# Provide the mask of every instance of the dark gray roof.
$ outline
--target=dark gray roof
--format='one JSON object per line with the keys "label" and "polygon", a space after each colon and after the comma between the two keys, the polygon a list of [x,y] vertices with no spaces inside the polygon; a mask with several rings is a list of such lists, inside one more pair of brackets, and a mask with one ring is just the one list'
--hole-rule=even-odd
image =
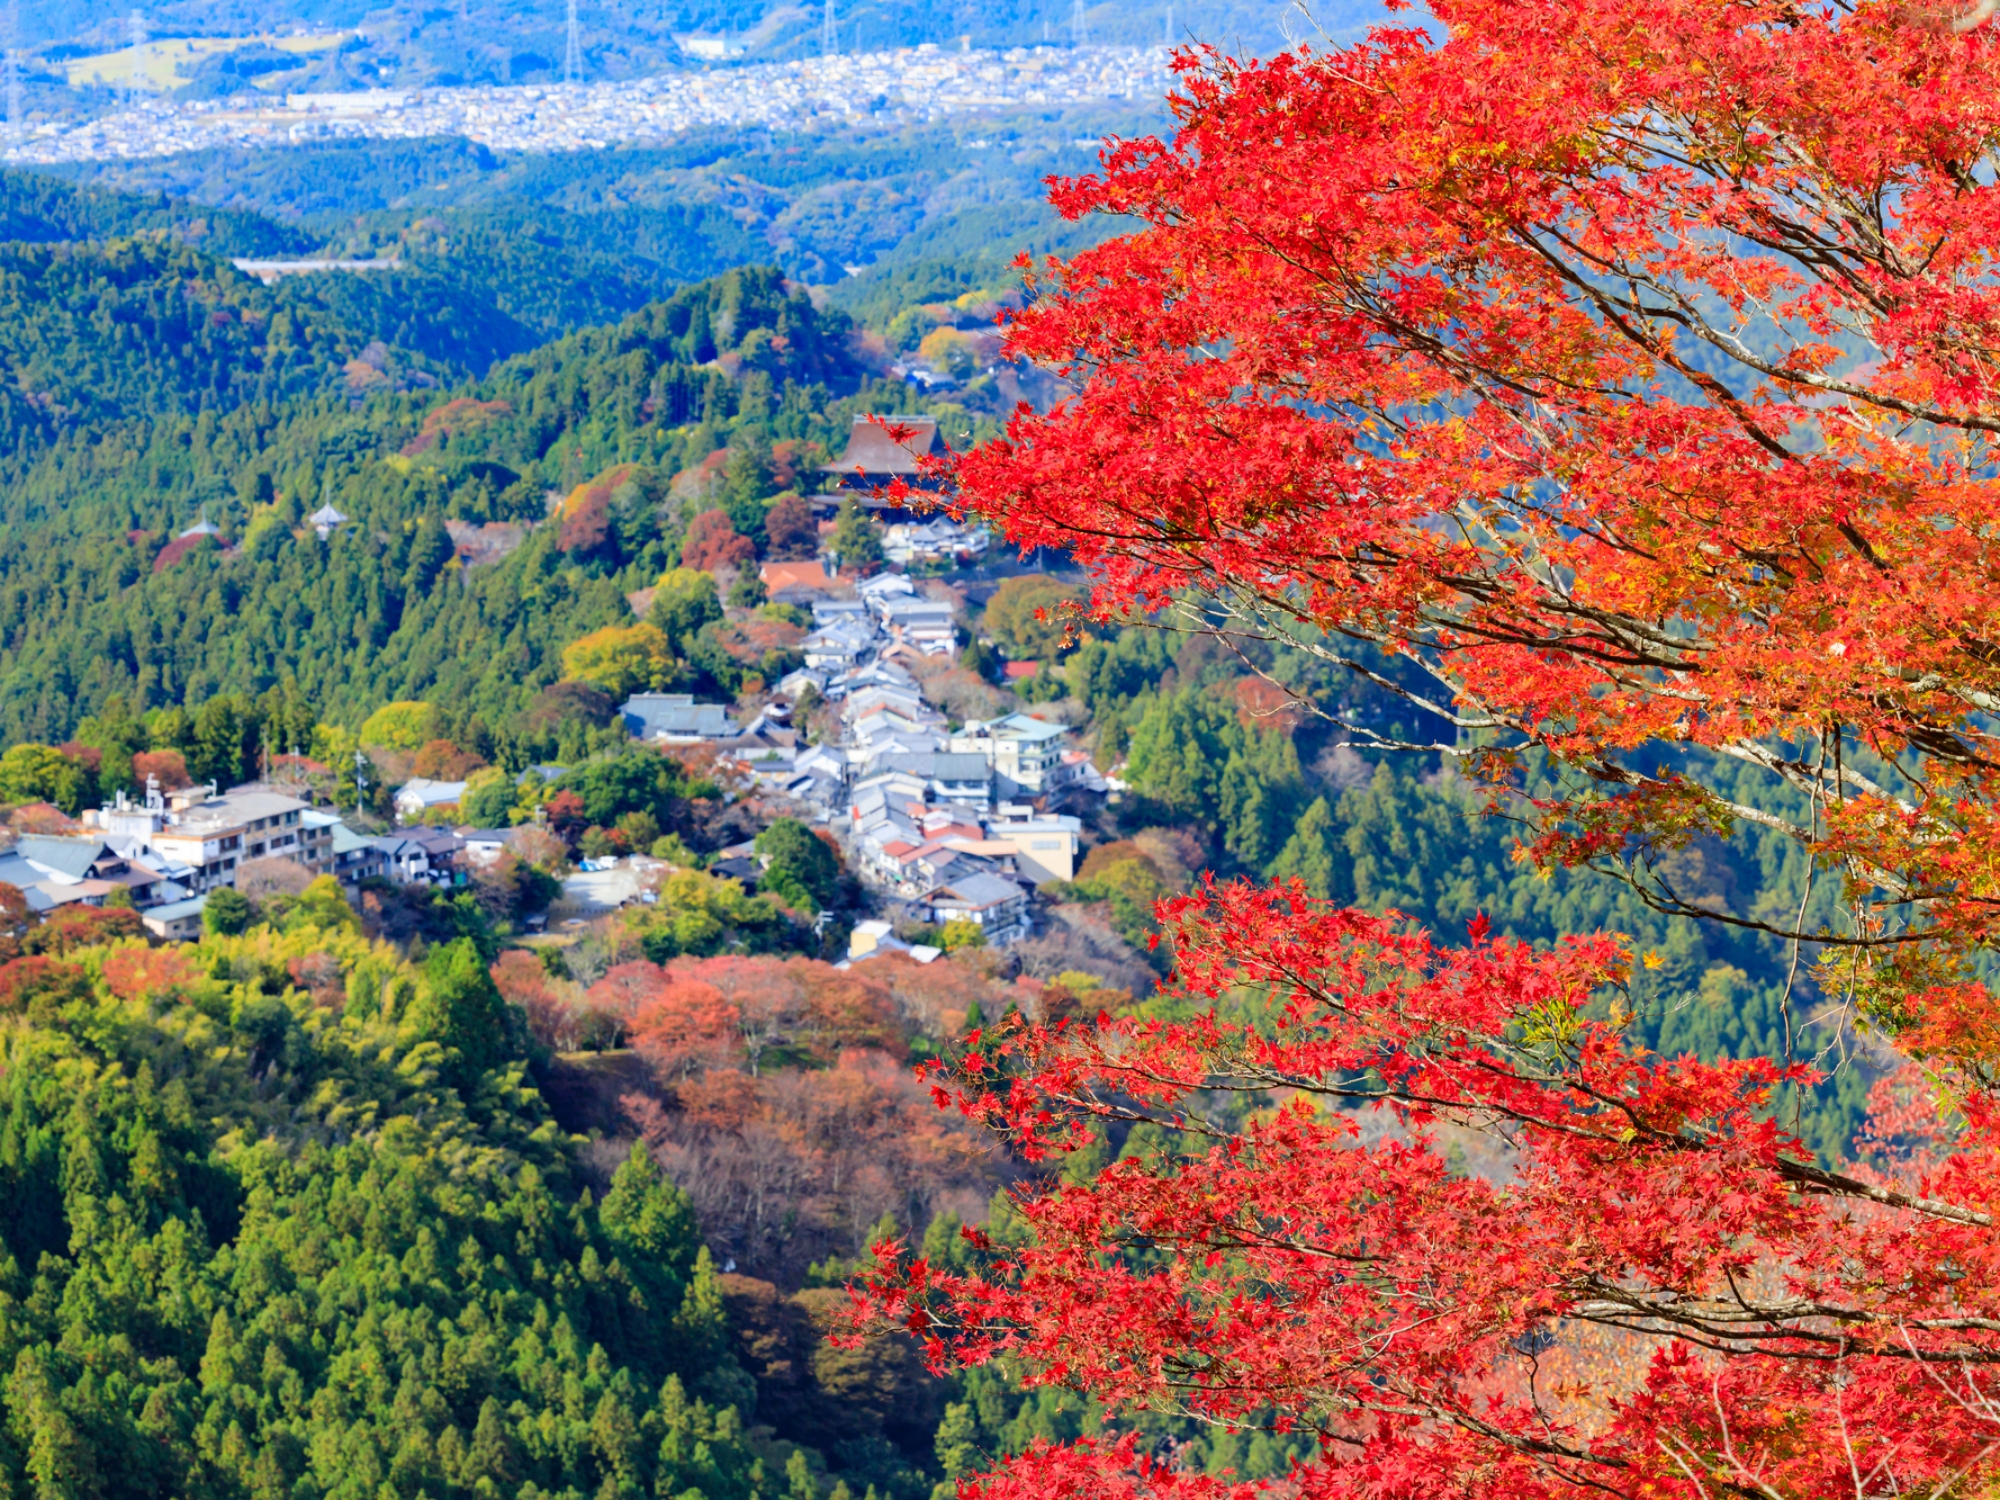
{"label": "dark gray roof", "polygon": [[931,777],[935,772],[936,754],[922,752],[900,753],[892,752],[872,758],[867,764],[865,779],[870,780],[886,773],[897,772],[920,778]]}
{"label": "dark gray roof", "polygon": [[940,781],[990,781],[992,774],[991,764],[985,756],[974,753],[939,753],[932,758],[932,777]]}
{"label": "dark gray roof", "polygon": [[723,704],[697,703],[687,694],[636,694],[622,706],[620,712],[628,732],[637,738],[652,738],[663,735],[720,738],[730,736],[736,730]]}
{"label": "dark gray roof", "polygon": [[992,906],[1021,896],[1025,893],[1016,883],[1003,877],[986,873],[976,873],[962,879],[955,879],[932,895],[934,901],[955,901],[977,908]]}

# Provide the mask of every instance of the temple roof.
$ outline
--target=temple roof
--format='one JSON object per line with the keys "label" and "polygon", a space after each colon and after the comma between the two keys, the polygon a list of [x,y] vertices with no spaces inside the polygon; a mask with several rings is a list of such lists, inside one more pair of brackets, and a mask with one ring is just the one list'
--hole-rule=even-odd
{"label": "temple roof", "polygon": [[[846,450],[837,461],[822,466],[822,472],[852,476],[858,469],[862,474],[918,477],[920,456],[948,454],[950,450],[943,441],[935,418],[916,416],[885,416],[874,419],[855,417]],[[905,430],[906,434],[900,442],[892,438],[890,428]]]}

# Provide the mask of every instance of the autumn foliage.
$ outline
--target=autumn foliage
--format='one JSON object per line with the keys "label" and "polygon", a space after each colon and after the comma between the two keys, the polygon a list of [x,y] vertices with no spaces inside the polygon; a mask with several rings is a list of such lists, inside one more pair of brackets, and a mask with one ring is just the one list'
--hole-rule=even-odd
{"label": "autumn foliage", "polygon": [[112,949],[103,962],[102,973],[107,986],[119,999],[134,1001],[150,997],[171,997],[184,991],[203,976],[202,971],[192,958],[177,948],[157,948],[136,944]]}
{"label": "autumn foliage", "polygon": [[700,512],[690,523],[680,562],[687,569],[712,572],[723,567],[740,566],[755,559],[755,546],[751,540],[736,533],[728,515],[721,509]]}
{"label": "autumn foliage", "polygon": [[817,960],[756,955],[677,959],[664,967],[638,958],[614,963],[590,986],[552,977],[536,956],[516,950],[501,954],[492,973],[504,997],[525,1010],[530,1028],[550,1046],[628,1046],[643,1064],[641,1088],[626,1074],[617,1110],[692,1200],[709,1243],[748,1274],[796,1286],[815,1262],[852,1257],[886,1213],[902,1224],[923,1224],[942,1211],[975,1217],[1010,1169],[976,1126],[939,1114],[930,1091],[908,1066],[910,1039],[953,1034],[973,1003],[1003,1010],[1011,993],[1032,1002],[1035,991],[983,976],[967,965],[884,960],[845,973]]}
{"label": "autumn foliage", "polygon": [[[1772,1119],[1774,1090],[1819,1076],[1816,1038],[1784,1058],[1712,1063],[1644,1054],[1629,1043],[1619,989],[1635,957],[1606,935],[1536,954],[1475,929],[1459,947],[1281,889],[1209,888],[1166,912],[1180,961],[1175,1020],[1007,1028],[981,1036],[940,1089],[1033,1155],[1129,1126],[1172,1144],[1027,1200],[1032,1240],[968,1274],[885,1255],[861,1308],[922,1333],[938,1362],[999,1357],[1111,1404],[1317,1434],[1321,1460],[1269,1486],[1295,1496],[1973,1495],[2000,1480],[2000,1115],[2000,1012],[1977,967],[2000,922],[2000,587],[1995,586],[1995,478],[2000,41],[1985,5],[1436,0],[1434,25],[1256,64],[1183,54],[1174,138],[1112,143],[1100,174],[1056,187],[1063,212],[1131,215],[1139,230],[1039,272],[1008,349],[1071,377],[1078,394],[956,462],[959,498],[1024,546],[1063,546],[1093,569],[1098,616],[1178,609],[1235,634],[1290,639],[1413,701],[1444,741],[1409,743],[1380,719],[1345,725],[1350,743],[1455,754],[1530,826],[1524,858],[1610,869],[1666,912],[1731,920],[1801,944],[1823,1036],[1847,1028],[1908,1059],[1846,1165],[1816,1161]],[[1837,922],[1704,906],[1673,888],[1667,856],[1749,819],[1787,830],[1841,895]],[[983,1483],[988,1496],[1222,1496],[1230,1482],[1176,1472],[1119,1438],[1026,1455]],[[1451,1134],[1497,1137],[1507,1168],[1485,1177],[1452,1166]],[[1616,1345],[1604,1380],[1564,1354],[1596,1338]],[[1770,794],[1737,795],[1747,765]]]}

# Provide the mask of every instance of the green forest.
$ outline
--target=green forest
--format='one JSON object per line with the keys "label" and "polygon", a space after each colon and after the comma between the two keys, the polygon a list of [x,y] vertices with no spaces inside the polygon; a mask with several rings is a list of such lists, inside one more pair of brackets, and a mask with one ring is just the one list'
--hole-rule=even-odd
{"label": "green forest", "polygon": [[[836,134],[698,129],[662,145],[547,156],[504,152],[455,138],[333,143],[288,150],[214,149],[167,157],[70,164],[59,174],[99,190],[94,233],[110,233],[123,215],[154,228],[179,214],[183,236],[227,225],[243,244],[255,232],[347,254],[392,253],[446,275],[458,265],[466,285],[491,295],[543,298],[617,298],[636,282],[658,295],[676,283],[750,261],[769,261],[801,279],[849,294],[873,284],[872,270],[940,256],[1003,268],[1016,248],[1060,249],[1103,237],[1107,225],[1064,223],[1043,201],[1047,177],[1090,170],[1102,135],[1144,135],[1162,125],[1156,109],[1096,104],[1016,113],[961,122],[866,124]],[[541,273],[513,284],[481,274],[485,256],[499,257],[496,268]],[[595,322],[632,310],[606,302]]]}
{"label": "green forest", "polygon": [[[1536,870],[1514,858],[1518,827],[1439,757],[1369,758],[1339,744],[1335,718],[1391,729],[1411,711],[1291,642],[1235,650],[1146,621],[1065,632],[1059,607],[1088,586],[1058,558],[953,583],[962,655],[930,684],[958,720],[1030,704],[1061,719],[1127,790],[1091,816],[1076,877],[1040,893],[1097,944],[1013,956],[971,945],[940,960],[833,969],[865,901],[830,844],[696,769],[628,741],[614,710],[634,688],[678,689],[752,708],[799,662],[806,612],[765,598],[754,561],[880,555],[880,530],[849,503],[824,540],[806,501],[858,415],[925,413],[956,448],[994,434],[1023,388],[997,363],[924,394],[888,368],[935,337],[973,341],[1017,292],[1006,258],[1043,233],[1016,180],[1052,164],[1032,138],[962,198],[925,196],[957,173],[942,137],[919,133],[824,150],[714,141],[587,162],[507,162],[459,145],[274,154],[236,181],[228,159],[128,167],[114,187],[0,173],[0,813],[79,812],[161,768],[228,786],[284,754],[324,762],[327,799],[360,820],[385,814],[389,772],[465,780],[464,818],[484,828],[537,824],[546,848],[453,891],[374,888],[352,905],[333,883],[214,902],[198,944],[152,945],[124,909],[38,919],[0,902],[0,1279],[0,1497],[656,1496],[679,1500],[939,1500],[998,1455],[1100,1429],[1098,1411],[996,1365],[939,1378],[902,1342],[836,1347],[823,1334],[872,1241],[907,1234],[937,1263],[970,1264],[972,1222],[1004,1247],[1031,1167],[935,1109],[908,1069],[1003,1015],[1174,1007],[1152,905],[1209,873],[1277,880],[1456,935],[1477,915],[1531,943],[1609,927],[1647,956],[1626,996],[1635,1037],[1670,1054],[1772,1055],[1788,1008],[1811,1010],[1788,948],[1752,931],[1662,916],[1603,873]],[[1677,853],[1676,888],[1753,913],[1825,908],[1800,850],[1752,826]],[[653,897],[557,946],[527,940],[575,861],[631,853],[672,862]],[[1294,1440],[1158,1418],[1143,1435],[1185,1468],[1279,1473]],[[1845,1158],[1870,1078],[1855,1064],[1778,1112],[1823,1161]],[[401,271],[254,280],[229,259],[332,251],[401,259]],[[816,194],[836,177],[926,204],[860,243],[856,198]],[[1071,1177],[1159,1142],[1118,1129],[1057,1166]],[[759,889],[711,867],[755,838]],[[1796,811],[1742,768],[1738,801]],[[876,262],[857,276],[825,275],[852,251]],[[735,1019],[689,1042],[687,1015]]]}

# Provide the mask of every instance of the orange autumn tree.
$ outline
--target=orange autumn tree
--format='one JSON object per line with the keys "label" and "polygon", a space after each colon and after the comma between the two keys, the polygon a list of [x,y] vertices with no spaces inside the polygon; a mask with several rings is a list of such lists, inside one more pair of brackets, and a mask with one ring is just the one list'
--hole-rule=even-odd
{"label": "orange autumn tree", "polygon": [[[1177,609],[1230,636],[1288,641],[1410,699],[1449,731],[1427,746],[1347,723],[1349,744],[1451,754],[1532,820],[1527,857],[1607,869],[1665,911],[1750,925],[1818,953],[1814,1002],[1920,1069],[1883,1096],[1874,1167],[1816,1161],[1771,1118],[1774,1091],[1818,1077],[1811,1044],[1774,1058],[1708,1063],[1638,1049],[1613,1000],[1634,959],[1616,936],[1583,934],[1540,954],[1484,930],[1440,940],[1282,888],[1216,885],[1168,906],[1185,1017],[992,1029],[937,1083],[941,1096],[1039,1156],[1128,1123],[1178,1143],[1027,1198],[1024,1230],[966,1269],[885,1254],[857,1309],[918,1331],[939,1363],[997,1358],[1106,1403],[1114,1435],[1017,1457],[977,1486],[988,1497],[1226,1495],[1234,1482],[1174,1471],[1114,1425],[1140,1408],[1316,1436],[1317,1460],[1267,1486],[1284,1496],[1963,1496],[2000,1484],[2000,1004],[1978,976],[2000,920],[2000,266],[2000,44],[1989,0],[1961,15],[1920,0],[1434,0],[1435,23],[1257,64],[1183,54],[1173,139],[1113,142],[1097,175],[1054,187],[1062,212],[1129,215],[1136,231],[1036,272],[1008,350],[1066,374],[1076,394],[955,463],[960,500],[1023,546],[1063,546],[1092,570],[1099,618]],[[1781,828],[1841,893],[1838,922],[1704,905],[1674,888],[1670,854],[1750,820]],[[1535,1371],[1575,1331],[1613,1334],[1643,1355],[1637,1379],[1593,1394]],[[1439,1137],[1446,1130],[1500,1136],[1515,1166],[1504,1182],[1454,1173]],[[1730,765],[1755,767],[1786,815],[1732,799]]]}

